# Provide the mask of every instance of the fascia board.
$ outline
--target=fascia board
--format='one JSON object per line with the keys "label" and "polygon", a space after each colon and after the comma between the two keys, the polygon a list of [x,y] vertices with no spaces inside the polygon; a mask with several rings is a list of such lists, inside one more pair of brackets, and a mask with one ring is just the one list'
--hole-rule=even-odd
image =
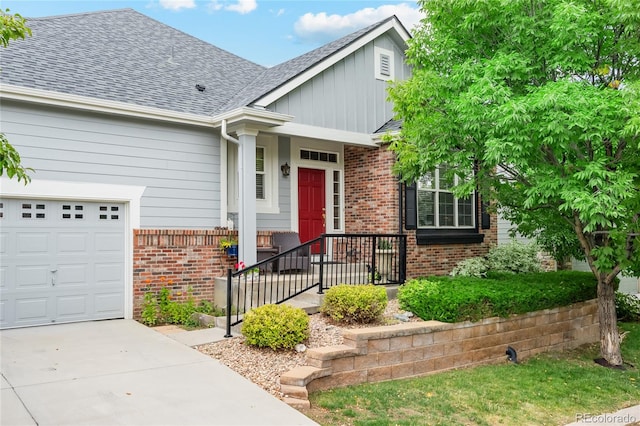
{"label": "fascia board", "polygon": [[104,100],[95,98],[17,86],[2,84],[0,88],[0,99],[6,99],[81,110],[139,118],[200,126],[211,127],[212,121],[210,116],[177,112],[161,109],[114,101]]}
{"label": "fascia board", "polygon": [[264,126],[269,127],[279,126],[294,119],[294,117],[290,115],[274,112],[259,108],[245,107],[241,107],[212,117],[211,121],[214,127],[221,127],[222,121],[226,121],[229,126],[234,125],[254,125],[264,127]]}
{"label": "fascia board", "polygon": [[388,31],[393,29],[406,43],[411,37],[396,19],[392,19],[354,42],[346,47],[340,50],[296,77],[292,79],[283,85],[254,102],[254,104],[260,107],[266,107],[301,85],[369,43]]}
{"label": "fascia board", "polygon": [[331,141],[351,145],[355,145],[371,147],[378,147],[370,134],[346,131],[342,130],[313,126],[290,122],[285,124],[267,129],[265,132],[279,135],[292,136]]}

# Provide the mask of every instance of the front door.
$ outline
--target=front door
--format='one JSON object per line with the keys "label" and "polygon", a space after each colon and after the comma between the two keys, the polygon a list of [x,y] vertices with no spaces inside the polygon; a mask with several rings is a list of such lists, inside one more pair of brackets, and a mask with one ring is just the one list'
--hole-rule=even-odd
{"label": "front door", "polygon": [[[299,230],[300,238],[303,243],[318,237],[325,232],[325,218],[326,214],[325,201],[325,171],[316,169],[298,168],[298,206]],[[316,254],[319,253],[319,244],[312,246],[312,253]]]}

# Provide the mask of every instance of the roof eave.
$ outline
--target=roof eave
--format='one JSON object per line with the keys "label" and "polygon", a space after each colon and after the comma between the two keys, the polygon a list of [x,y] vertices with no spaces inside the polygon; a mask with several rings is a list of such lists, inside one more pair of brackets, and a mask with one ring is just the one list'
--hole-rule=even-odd
{"label": "roof eave", "polygon": [[212,116],[186,113],[115,101],[106,100],[45,90],[29,88],[5,84],[0,84],[0,99],[12,100],[51,106],[81,110],[100,113],[139,118],[168,122],[211,127],[212,123]]}

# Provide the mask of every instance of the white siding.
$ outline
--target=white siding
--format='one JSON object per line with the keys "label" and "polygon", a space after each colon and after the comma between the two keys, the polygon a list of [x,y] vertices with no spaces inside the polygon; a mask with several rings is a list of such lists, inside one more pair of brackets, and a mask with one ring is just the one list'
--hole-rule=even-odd
{"label": "white siding", "polygon": [[219,135],[208,129],[79,112],[33,106],[3,100],[0,109],[2,120],[2,130],[21,155],[24,166],[36,169],[31,178],[64,181],[146,186],[141,202],[141,228],[205,228],[219,225],[220,203],[220,150]]}

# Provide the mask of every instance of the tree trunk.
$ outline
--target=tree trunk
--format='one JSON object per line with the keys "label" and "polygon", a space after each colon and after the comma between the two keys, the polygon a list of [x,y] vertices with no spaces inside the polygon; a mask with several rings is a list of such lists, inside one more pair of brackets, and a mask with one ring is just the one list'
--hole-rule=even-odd
{"label": "tree trunk", "polygon": [[600,347],[601,355],[611,366],[618,366],[623,364],[620,347],[620,337],[618,332],[616,311],[615,304],[615,289],[612,282],[606,282],[604,277],[598,275],[598,287],[597,291],[598,299],[598,314],[600,330]]}

